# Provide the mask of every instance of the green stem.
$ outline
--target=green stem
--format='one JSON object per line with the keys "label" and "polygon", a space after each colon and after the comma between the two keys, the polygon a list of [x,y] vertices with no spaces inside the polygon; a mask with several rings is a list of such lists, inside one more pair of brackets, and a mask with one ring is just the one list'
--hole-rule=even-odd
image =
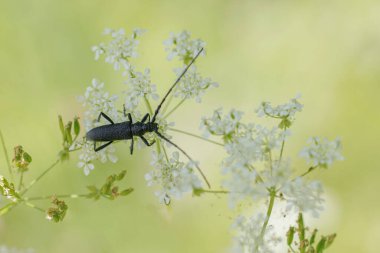
{"label": "green stem", "polygon": [[226,194],[230,193],[229,191],[221,190],[209,190],[201,189],[200,191],[203,193],[211,193],[220,194],[218,193],[222,194]]}
{"label": "green stem", "polygon": [[23,192],[22,191],[20,195],[24,195],[30,188],[51,170],[58,164],[60,160],[58,159],[50,166],[39,176],[30,183],[28,187],[25,188]]}
{"label": "green stem", "polygon": [[18,189],[18,191],[20,191],[22,187],[23,178],[24,172],[21,172],[19,184]]}
{"label": "green stem", "polygon": [[[280,154],[279,159],[279,161],[278,163],[279,165],[282,159],[283,153],[285,142],[285,137],[282,142]],[[286,130],[286,126],[284,129],[284,133]]]}
{"label": "green stem", "polygon": [[185,98],[183,99],[169,112],[162,118],[165,119],[169,116],[181,105],[182,105],[182,104],[186,99]]}
{"label": "green stem", "polygon": [[13,173],[12,171],[10,162],[4,139],[1,130],[0,133],[0,137],[4,153],[5,158],[6,160],[8,169],[10,174],[11,180],[13,183],[14,179]]}
{"label": "green stem", "polygon": [[22,203],[26,204],[25,205],[40,211],[44,213],[46,212],[44,209],[37,206],[29,202],[26,201]]}
{"label": "green stem", "polygon": [[299,176],[302,177],[303,177],[307,175],[317,168],[317,167],[318,166],[314,167],[313,166],[309,168],[308,171],[307,171],[304,173]]}
{"label": "green stem", "polygon": [[271,148],[268,153],[269,155],[270,168],[270,172],[272,176],[273,168],[272,155]]}
{"label": "green stem", "polygon": [[32,197],[28,197],[22,198],[26,201],[28,201],[41,200],[50,199],[54,197],[59,198],[73,198],[71,199],[79,198],[83,198],[88,197],[89,194],[63,194],[59,195],[52,195],[44,196]]}
{"label": "green stem", "polygon": [[144,96],[144,100],[147,108],[150,114],[153,115],[152,107],[151,106],[148,99],[147,98],[145,94]]}
{"label": "green stem", "polygon": [[172,131],[181,133],[187,135],[203,140],[220,146],[224,146],[223,144],[215,141],[210,140],[204,137],[197,135],[187,132],[177,129],[173,128],[169,128],[167,129]]}
{"label": "green stem", "polygon": [[7,213],[12,209],[18,205],[18,202],[13,202],[11,203],[10,203],[0,208],[0,216],[1,216]]}
{"label": "green stem", "polygon": [[298,222],[298,229],[299,241],[299,245],[300,253],[305,253],[305,250],[306,246],[304,240],[305,242],[305,229],[304,224],[303,217],[302,213],[299,213]]}
{"label": "green stem", "polygon": [[[264,239],[265,232],[271,215],[273,209],[276,193],[275,189],[273,187],[271,188],[270,189],[270,198],[267,212],[265,220],[262,228],[261,231],[259,240],[263,241]],[[256,252],[258,252],[258,245],[260,245],[260,243],[258,243],[256,247],[255,253]]]}

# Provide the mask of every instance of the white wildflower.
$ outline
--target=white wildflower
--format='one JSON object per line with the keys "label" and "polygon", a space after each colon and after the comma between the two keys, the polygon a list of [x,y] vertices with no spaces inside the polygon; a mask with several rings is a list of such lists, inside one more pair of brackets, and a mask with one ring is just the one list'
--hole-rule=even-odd
{"label": "white wildflower", "polygon": [[206,136],[210,134],[215,135],[220,135],[224,136],[224,139],[227,140],[238,131],[240,125],[241,125],[240,121],[243,114],[243,112],[233,109],[227,114],[223,116],[223,108],[218,108],[220,109],[215,110],[213,114],[210,118],[203,117],[201,121],[201,128]]}
{"label": "white wildflower", "polygon": [[320,166],[326,168],[331,165],[335,161],[344,159],[341,153],[342,148],[341,141],[338,137],[333,141],[329,141],[328,139],[324,138],[317,137],[313,137],[308,140],[309,146],[304,148],[300,153],[300,156],[305,158],[308,162],[310,164],[314,167]]}
{"label": "white wildflower", "polygon": [[[168,40],[164,41],[165,49],[168,53],[168,59],[171,60],[176,56],[187,65],[196,55],[201,49],[205,47],[205,42],[199,39],[191,40],[190,38],[191,34],[187,31],[183,31],[178,34],[171,33]],[[201,54],[204,55],[204,50]]]}
{"label": "white wildflower", "polygon": [[162,202],[167,203],[168,199],[174,198],[178,199],[182,197],[183,193],[190,192],[195,188],[201,188],[201,182],[194,172],[195,166],[192,162],[186,163],[179,161],[179,156],[178,152],[174,152],[169,160],[166,160],[163,154],[159,154],[153,151],[153,160],[150,164],[155,168],[144,176],[148,186],[156,185],[161,188],[156,193],[156,194]]}
{"label": "white wildflower", "polygon": [[[207,89],[211,87],[218,87],[218,83],[214,82],[209,78],[203,78],[197,71],[196,67],[192,66],[182,78],[181,80],[177,85],[174,91],[174,96],[179,97],[183,99],[190,99],[195,98],[196,101],[200,103],[201,102],[201,98]],[[183,71],[183,68],[174,69],[178,77]]]}
{"label": "white wildflower", "polygon": [[116,71],[122,68],[128,73],[131,67],[129,62],[129,58],[137,57],[136,49],[139,42],[137,39],[144,31],[140,29],[135,29],[132,34],[128,37],[125,33],[124,29],[115,30],[113,29],[106,29],[104,33],[106,35],[110,35],[112,39],[109,43],[101,43],[97,46],[93,46],[92,50],[95,54],[95,60],[98,60],[103,54],[105,57],[105,62],[112,64]]}
{"label": "white wildflower", "polygon": [[86,176],[95,168],[94,163],[94,161],[99,160],[103,163],[107,163],[105,162],[110,161],[113,163],[117,163],[118,158],[114,155],[115,149],[113,146],[109,146],[105,148],[100,151],[96,152],[94,150],[93,142],[84,142],[81,147],[82,147],[79,156],[79,162],[77,163],[77,167],[83,169],[84,173]]}
{"label": "white wildflower", "polygon": [[272,247],[282,240],[274,233],[272,226],[267,226],[266,230],[264,235],[262,237],[261,232],[262,228],[265,221],[265,216],[263,213],[259,213],[255,216],[253,216],[248,219],[242,216],[237,217],[233,225],[234,230],[238,232],[234,240],[234,244],[233,253],[269,253],[273,252]]}
{"label": "white wildflower", "polygon": [[97,126],[102,123],[97,123],[97,119],[100,113],[102,112],[109,116],[113,121],[118,121],[119,115],[115,106],[115,103],[117,99],[117,95],[111,95],[107,92],[104,91],[104,84],[95,79],[92,80],[92,85],[87,88],[84,96],[80,96],[78,99],[83,105],[83,106],[87,107],[87,111],[85,111],[85,119],[84,117],[85,128],[87,131],[91,129],[95,126]]}
{"label": "white wildflower", "polygon": [[140,102],[144,97],[148,98],[150,97],[157,100],[159,96],[156,92],[156,85],[151,84],[150,73],[150,69],[145,69],[144,73],[138,72],[133,72],[129,77],[125,83],[130,87],[126,93],[125,105],[128,110],[134,110],[138,106]]}
{"label": "white wildflower", "polygon": [[260,177],[253,168],[243,166],[233,165],[223,169],[225,173],[228,173],[228,179],[224,180],[223,185],[224,188],[228,189],[229,193],[229,204],[231,208],[235,207],[238,202],[247,199],[258,201],[269,196],[269,193],[266,188],[264,184],[260,181]]}
{"label": "white wildflower", "polygon": [[307,182],[301,177],[297,177],[296,179],[288,182],[281,190],[284,195],[284,197],[287,202],[287,206],[288,210],[294,210],[297,212],[312,212],[313,216],[318,217],[320,211],[323,210],[323,204],[324,200],[322,197],[323,190],[321,182],[316,181]]}
{"label": "white wildflower", "polygon": [[301,112],[303,107],[303,105],[297,100],[301,97],[298,94],[297,96],[291,99],[288,103],[280,105],[273,107],[272,106],[270,102],[262,102],[259,108],[255,109],[259,117],[266,116],[278,118],[286,118],[291,121],[293,121],[295,116],[296,112]]}

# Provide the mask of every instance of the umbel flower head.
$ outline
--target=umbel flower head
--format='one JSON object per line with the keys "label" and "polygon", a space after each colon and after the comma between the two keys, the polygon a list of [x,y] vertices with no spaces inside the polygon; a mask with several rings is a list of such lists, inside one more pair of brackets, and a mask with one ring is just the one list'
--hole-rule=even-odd
{"label": "umbel flower head", "polygon": [[[141,71],[136,68],[131,60],[139,55],[136,50],[142,30],[138,29],[134,30],[132,35],[127,36],[124,30],[106,29],[105,34],[110,37],[110,42],[102,43],[92,48],[96,60],[104,57],[106,63],[112,64],[115,71],[122,69],[127,89],[123,87],[120,93],[113,95],[106,91],[106,85],[95,78],[82,97],[78,100],[87,108],[84,114],[85,127],[87,131],[95,127],[106,124],[102,121],[98,122],[98,116],[102,112],[109,116],[115,123],[130,120],[124,115],[131,114],[133,122],[140,121],[147,111],[152,117],[154,110],[151,102],[159,100],[156,86],[152,81],[149,67]],[[156,133],[146,133],[144,137],[150,143],[156,139],[155,150],[152,154],[152,165],[154,169],[146,174],[147,184],[156,188],[156,194],[161,202],[168,203],[172,198],[179,199],[184,193],[191,192],[195,188],[201,188],[201,182],[194,168],[199,169],[197,162],[193,161],[183,162],[178,152],[170,152],[171,145],[164,145],[165,141],[157,138]],[[168,116],[186,100],[195,99],[198,103],[209,88],[218,86],[216,82],[199,74],[194,63],[174,89],[166,103],[157,116],[155,121],[158,125],[159,133],[167,139],[172,139],[168,131],[175,123],[168,120]],[[203,47],[205,43],[199,39],[193,40],[187,30],[177,34],[173,34],[165,43],[169,60],[177,56],[185,67],[200,52],[204,55]],[[93,143],[84,140],[73,146],[81,149],[78,165],[87,176],[96,166],[96,160],[116,162],[117,158],[114,154],[115,144],[108,146],[98,152],[94,152]],[[137,147],[142,147],[146,146],[137,135],[132,138]],[[183,100],[171,108],[170,103],[178,98]],[[173,70],[178,77],[182,72],[184,67]]]}

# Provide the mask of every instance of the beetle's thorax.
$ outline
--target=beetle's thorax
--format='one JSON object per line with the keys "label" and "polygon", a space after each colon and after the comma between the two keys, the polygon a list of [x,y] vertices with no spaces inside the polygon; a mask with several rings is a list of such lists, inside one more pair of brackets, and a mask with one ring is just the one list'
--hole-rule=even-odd
{"label": "beetle's thorax", "polygon": [[131,129],[133,135],[138,135],[136,136],[142,135],[148,132],[154,132],[158,130],[158,124],[156,123],[149,122],[145,123],[137,122],[132,124]]}

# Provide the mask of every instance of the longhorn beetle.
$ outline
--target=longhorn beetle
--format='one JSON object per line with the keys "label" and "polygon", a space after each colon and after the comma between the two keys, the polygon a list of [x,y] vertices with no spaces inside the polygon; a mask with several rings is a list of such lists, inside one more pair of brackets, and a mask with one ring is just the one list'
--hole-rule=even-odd
{"label": "longhorn beetle", "polygon": [[[203,50],[203,47],[200,50],[182,72],[168,91],[156,109],[151,121],[149,112],[144,116],[140,122],[133,123],[131,113],[126,114],[125,105],[123,110],[125,118],[127,116],[129,121],[118,123],[114,123],[109,116],[102,112],[99,115],[97,121],[99,122],[101,117],[103,117],[111,124],[96,127],[87,132],[86,136],[87,140],[94,141],[94,148],[95,152],[100,151],[112,143],[117,140],[126,140],[131,139],[130,152],[131,156],[133,152],[134,141],[133,137],[136,136],[140,137],[147,146],[152,146],[155,142],[155,140],[149,143],[143,135],[148,132],[155,132],[159,137],[172,145],[182,152],[190,161],[194,161],[184,150],[164,136],[158,131],[158,125],[155,121],[162,105],[168,96],[179,82]],[[211,186],[198,165],[194,162],[196,167],[209,187]],[[98,147],[96,145],[97,141],[108,142]]]}

